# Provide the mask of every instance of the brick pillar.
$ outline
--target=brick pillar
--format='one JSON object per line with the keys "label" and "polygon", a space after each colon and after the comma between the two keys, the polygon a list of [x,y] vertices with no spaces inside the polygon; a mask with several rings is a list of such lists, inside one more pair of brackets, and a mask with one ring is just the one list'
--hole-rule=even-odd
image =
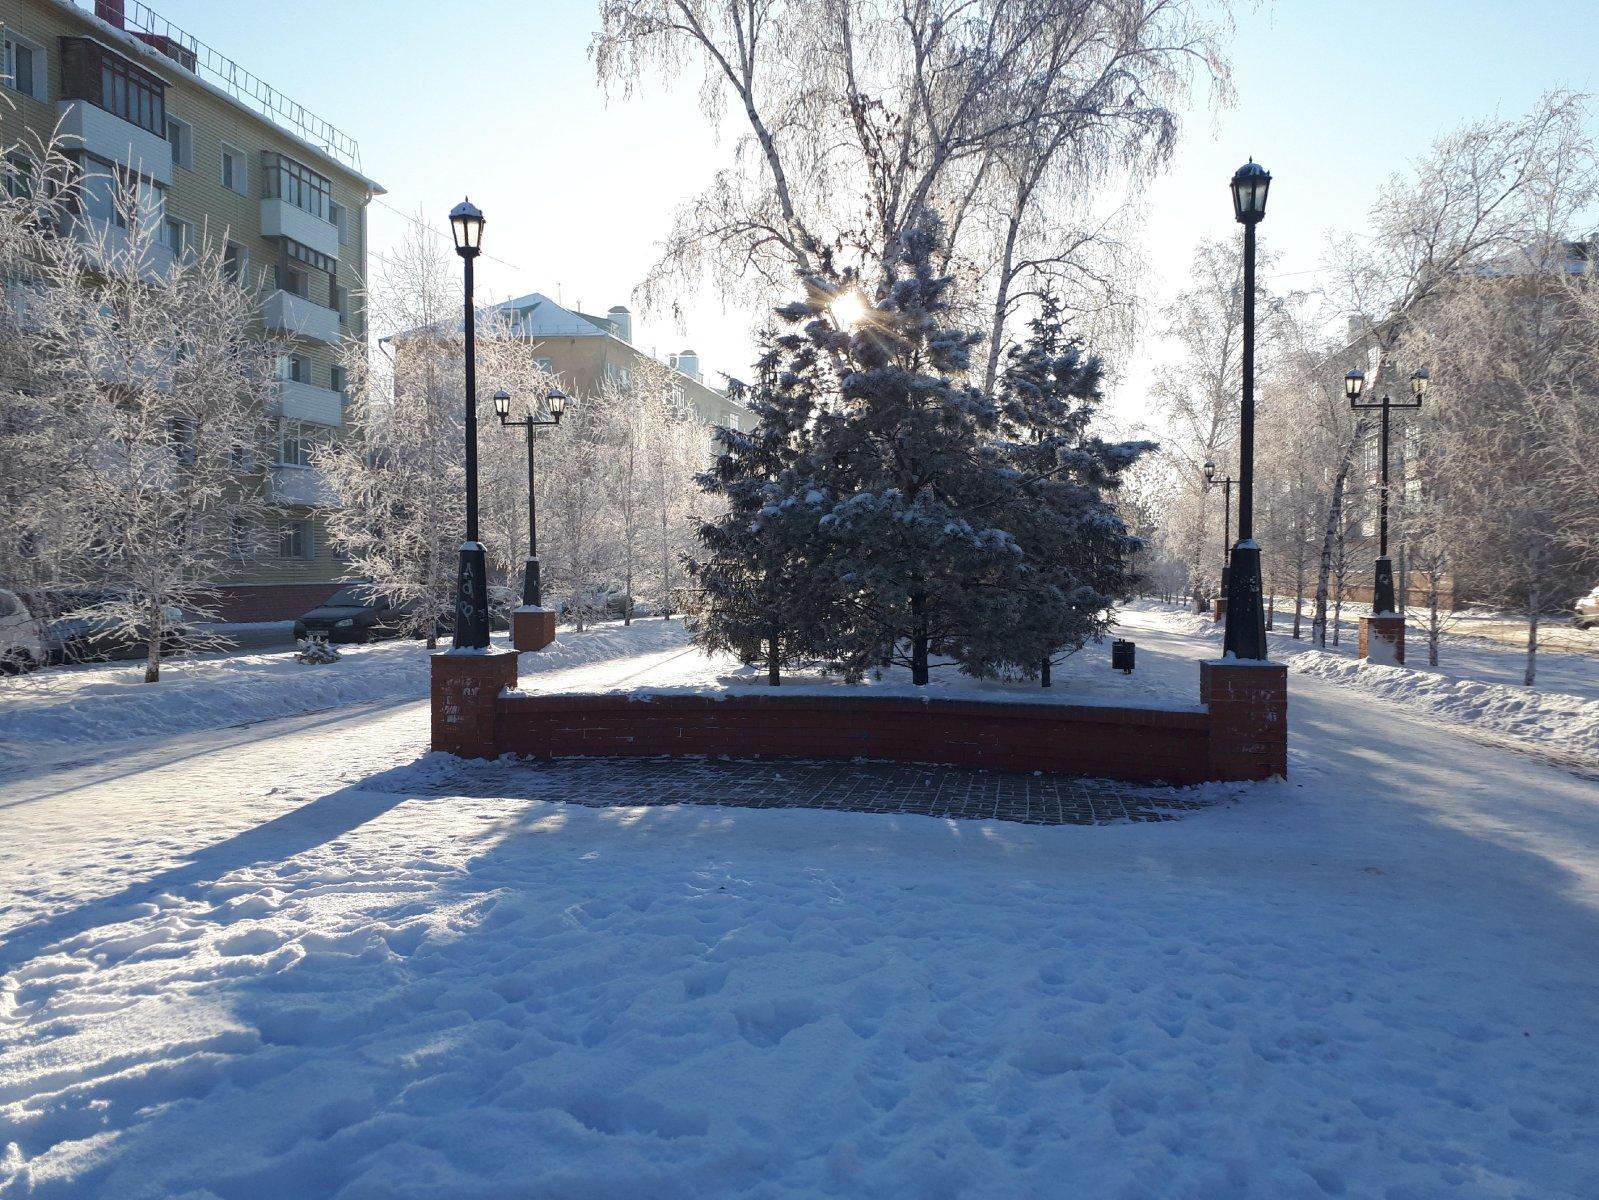
{"label": "brick pillar", "polygon": [[495,738],[496,702],[501,690],[516,686],[518,657],[515,651],[491,649],[472,653],[444,652],[432,656],[431,721],[431,748],[466,758],[495,758],[498,754]]}
{"label": "brick pillar", "polygon": [[1201,699],[1209,712],[1209,778],[1213,780],[1260,780],[1287,775],[1287,699],[1286,666],[1275,662],[1249,663],[1228,659],[1201,662]]}
{"label": "brick pillar", "polygon": [[1361,616],[1359,624],[1359,658],[1386,665],[1403,665],[1405,661],[1405,617],[1397,614]]}
{"label": "brick pillar", "polygon": [[1227,609],[1227,599],[1224,595],[1215,599],[1213,621],[1220,622],[1224,620]]}
{"label": "brick pillar", "polygon": [[555,640],[556,614],[554,610],[540,607],[523,606],[513,610],[511,619],[513,644],[518,652],[540,651]]}

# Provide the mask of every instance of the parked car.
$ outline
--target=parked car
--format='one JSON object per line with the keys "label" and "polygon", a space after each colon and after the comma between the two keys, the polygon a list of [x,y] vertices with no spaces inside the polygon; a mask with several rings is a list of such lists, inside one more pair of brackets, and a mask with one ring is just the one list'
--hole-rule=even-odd
{"label": "parked car", "polygon": [[29,609],[15,593],[0,588],[0,673],[7,674],[19,673],[34,669],[45,662],[46,656],[40,625]]}
{"label": "parked car", "polygon": [[[45,599],[47,610],[56,615],[43,622],[43,637],[46,660],[52,663],[72,663],[139,657],[146,654],[151,631],[146,623],[128,625],[105,612],[107,606],[124,602],[127,594],[117,589],[70,589],[50,592]],[[164,656],[177,652],[189,638],[186,619],[180,610],[166,605],[162,610],[162,633],[160,653]]]}
{"label": "parked car", "polygon": [[[625,588],[619,583],[607,583],[578,593],[575,597],[569,596],[562,600],[559,607],[561,617],[571,617],[580,609],[586,619],[593,620],[621,618],[626,615],[629,598]],[[633,598],[632,602],[632,614],[635,618],[654,615],[654,606]]]}
{"label": "parked car", "polygon": [[337,643],[363,642],[400,636],[409,626],[416,607],[414,600],[396,602],[371,585],[358,584],[342,588],[322,604],[310,610],[295,622],[293,631],[297,642],[315,634]]}
{"label": "parked car", "polygon": [[1585,630],[1599,628],[1599,587],[1595,587],[1591,592],[1577,601],[1574,607],[1573,623],[1578,629]]}
{"label": "parked car", "polygon": [[[356,584],[343,588],[322,604],[306,613],[294,623],[294,637],[298,641],[317,634],[337,643],[357,643],[401,636],[415,624],[412,619],[417,610],[416,600],[395,601],[371,584]],[[490,586],[490,629],[507,629],[509,607],[514,607],[514,595],[509,589]],[[453,628],[453,613],[442,613],[435,618],[435,636],[447,636]]]}

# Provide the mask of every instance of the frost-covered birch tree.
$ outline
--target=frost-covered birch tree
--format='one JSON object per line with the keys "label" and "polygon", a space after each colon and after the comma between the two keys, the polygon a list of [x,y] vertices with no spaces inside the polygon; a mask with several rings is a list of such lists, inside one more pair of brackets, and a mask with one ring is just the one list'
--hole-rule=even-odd
{"label": "frost-covered birch tree", "polygon": [[275,395],[272,367],[277,347],[260,330],[257,298],[225,267],[221,243],[204,237],[191,253],[172,258],[161,244],[159,223],[145,191],[115,177],[79,180],[78,187],[104,187],[113,194],[110,222],[69,216],[70,236],[53,239],[28,302],[28,331],[37,348],[36,380],[68,436],[60,442],[61,507],[55,527],[64,567],[78,582],[108,586],[92,612],[146,645],[146,682],[158,681],[162,647],[182,635],[194,646],[204,639],[174,612],[202,620],[214,616],[212,579],[258,521],[264,502],[257,465],[268,405]]}
{"label": "frost-covered birch tree", "polygon": [[[600,80],[627,93],[643,79],[701,68],[704,115],[717,124],[730,108],[745,131],[734,157],[680,212],[643,290],[648,303],[708,274],[729,295],[775,303],[797,271],[815,271],[827,251],[838,265],[875,278],[892,266],[921,211],[939,212],[949,230],[938,267],[963,280],[958,316],[988,335],[978,378],[991,391],[1008,343],[1023,327],[1025,302],[1047,289],[1077,313],[1117,312],[1128,302],[1128,245],[1112,231],[1128,183],[1161,166],[1174,143],[1178,113],[1198,76],[1226,92],[1226,68],[1218,48],[1227,8],[1175,0],[944,0],[894,6],[861,0],[600,0],[601,29],[591,47]],[[765,295],[750,297],[751,281],[764,283]]]}
{"label": "frost-covered birch tree", "polygon": [[410,633],[435,645],[437,617],[453,608],[464,496],[463,405],[460,287],[449,258],[419,230],[393,250],[374,279],[370,309],[375,327],[406,333],[373,356],[364,343],[349,341],[342,349],[350,398],[346,436],[323,447],[315,459],[335,500],[326,517],[330,539],[353,573],[367,579],[384,595],[410,606]]}

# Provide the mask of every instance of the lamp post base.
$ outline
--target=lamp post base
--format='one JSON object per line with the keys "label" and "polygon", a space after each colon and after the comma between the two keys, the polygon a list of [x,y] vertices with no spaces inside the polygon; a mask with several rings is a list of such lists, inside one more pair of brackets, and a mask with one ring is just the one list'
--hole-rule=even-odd
{"label": "lamp post base", "polygon": [[1224,645],[1226,655],[1243,660],[1266,660],[1268,656],[1266,646],[1260,552],[1258,545],[1251,540],[1239,542],[1232,548],[1228,592],[1226,599]]}
{"label": "lamp post base", "polygon": [[492,758],[496,756],[494,741],[496,701],[502,690],[516,687],[518,658],[514,652],[499,649],[467,653],[453,651],[434,654],[431,661],[431,749],[446,752],[464,758]]}
{"label": "lamp post base", "polygon": [[554,610],[540,607],[522,606],[511,613],[512,642],[518,652],[532,652],[541,650],[555,641],[556,614]]}
{"label": "lamp post base", "polygon": [[486,562],[483,546],[476,542],[466,542],[461,545],[455,606],[455,625],[452,642],[454,650],[485,650],[490,644],[489,616],[487,606]]}
{"label": "lamp post base", "polygon": [[540,571],[540,558],[536,555],[530,555],[525,559],[524,578],[521,603],[523,608],[538,608],[542,606]]}
{"label": "lamp post base", "polygon": [[1392,561],[1387,555],[1378,557],[1375,561],[1375,573],[1373,597],[1373,614],[1379,616],[1395,615],[1397,608],[1395,594]]}
{"label": "lamp post base", "polygon": [[1360,617],[1358,647],[1360,659],[1385,665],[1402,666],[1405,661],[1405,617],[1390,613],[1365,616]]}

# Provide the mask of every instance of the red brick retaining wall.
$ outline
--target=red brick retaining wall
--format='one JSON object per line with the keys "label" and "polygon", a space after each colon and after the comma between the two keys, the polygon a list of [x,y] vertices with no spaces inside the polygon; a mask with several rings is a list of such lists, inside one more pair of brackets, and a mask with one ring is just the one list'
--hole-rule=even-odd
{"label": "red brick retaining wall", "polygon": [[1139,782],[1190,784],[1214,780],[1258,780],[1286,774],[1287,718],[1286,668],[1278,664],[1243,666],[1221,661],[1200,664],[1202,708],[1189,711],[917,697],[789,693],[759,694],[515,694],[515,655],[467,656],[434,656],[433,748],[469,757],[684,756],[867,758],[1022,771],[1048,771]]}
{"label": "red brick retaining wall", "polygon": [[495,743],[499,751],[540,758],[589,755],[713,755],[880,759],[1002,769],[1070,772],[1107,778],[1192,783],[1207,779],[1208,717],[1201,712],[909,698],[796,695],[663,696],[637,697],[618,694],[502,696],[497,707]]}

